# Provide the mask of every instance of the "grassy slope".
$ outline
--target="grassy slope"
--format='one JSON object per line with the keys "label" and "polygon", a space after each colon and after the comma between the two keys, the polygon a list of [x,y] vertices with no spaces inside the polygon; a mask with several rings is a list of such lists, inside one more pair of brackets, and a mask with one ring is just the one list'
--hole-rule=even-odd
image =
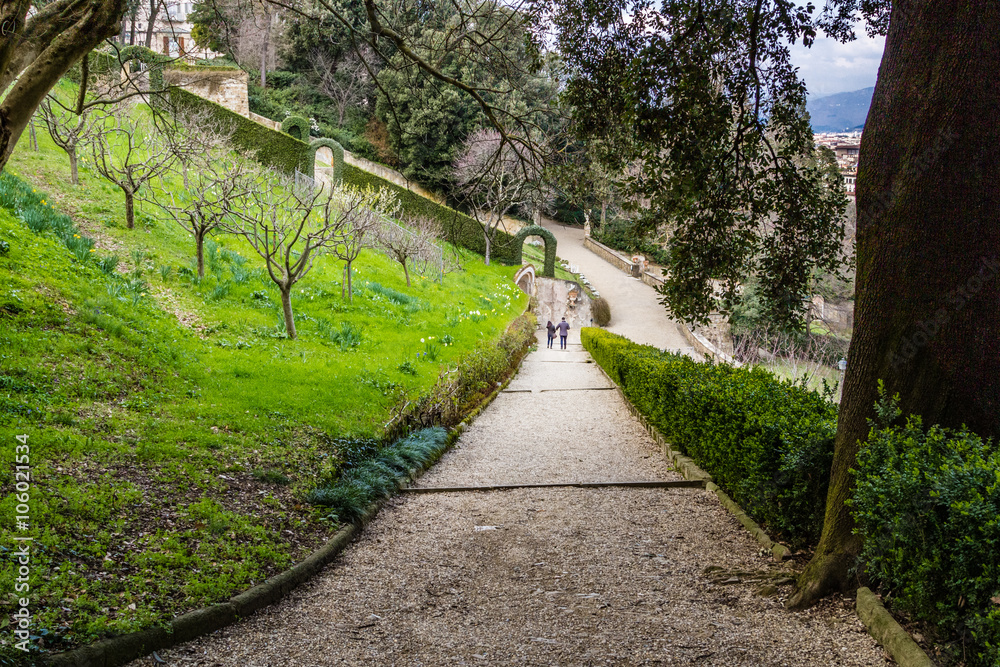
{"label": "grassy slope", "polygon": [[[310,487],[337,474],[343,454],[330,439],[342,436],[379,436],[393,406],[430,389],[441,370],[484,339],[495,338],[524,307],[527,299],[510,283],[513,267],[487,266],[467,254],[461,272],[448,274],[441,283],[419,278],[407,289],[400,268],[378,253],[363,253],[354,285],[363,284],[351,304],[340,296],[341,265],[323,257],[296,290],[294,305],[301,339],[283,339],[277,291],[258,273],[262,263],[239,240],[224,236],[202,282],[189,276],[195,246],[183,230],[140,204],[136,230],[125,230],[121,194],[83,166],[80,188],[69,184],[67,159],[40,130],[38,154],[22,141],[7,169],[34,185],[47,204],[71,214],[83,232],[97,240],[95,259],[116,253],[122,260],[115,275],[104,275],[94,261],[81,262],[59,241],[32,233],[8,212],[0,208],[0,238],[10,241],[11,254],[0,258],[0,437],[3,469],[0,526],[4,544],[9,544],[15,504],[12,494],[14,434],[27,432],[31,444],[33,533],[36,537],[30,596],[38,634],[47,648],[61,649],[107,633],[127,631],[242,590],[298,560],[336,529],[301,500]],[[0,551],[0,590],[13,592],[14,561]],[[336,334],[344,328],[361,332],[360,344],[340,343]],[[0,655],[9,654],[10,633],[3,633]]]}

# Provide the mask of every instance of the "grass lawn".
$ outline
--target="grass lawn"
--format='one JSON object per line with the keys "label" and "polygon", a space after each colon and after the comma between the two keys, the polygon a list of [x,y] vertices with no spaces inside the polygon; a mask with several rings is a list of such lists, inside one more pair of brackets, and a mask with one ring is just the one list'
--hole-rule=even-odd
{"label": "grass lawn", "polygon": [[[299,339],[285,339],[278,292],[250,247],[233,236],[215,236],[207,247],[205,279],[195,276],[193,238],[150,206],[138,202],[136,230],[125,230],[122,193],[82,164],[79,186],[70,185],[68,160],[40,128],[38,153],[22,140],[6,169],[28,184],[30,204],[10,207],[16,180],[0,176],[0,237],[11,249],[0,257],[0,499],[0,587],[4,608],[14,610],[17,563],[10,546],[14,535],[33,536],[30,583],[33,646],[56,651],[149,625],[248,588],[304,557],[337,529],[337,520],[304,500],[311,489],[337,480],[357,442],[382,438],[398,407],[429,392],[443,372],[484,344],[494,342],[528,303],[511,280],[515,267],[484,266],[480,257],[462,252],[462,270],[446,274],[441,282],[418,276],[407,289],[401,267],[377,252],[365,251],[356,263],[354,301],[341,298],[342,263],[325,255],[295,288],[293,303]],[[16,530],[15,436],[26,433],[30,449],[30,529]],[[69,213],[83,244],[72,251],[54,233],[33,233],[21,218]],[[7,629],[0,640],[0,662],[22,658]]]}

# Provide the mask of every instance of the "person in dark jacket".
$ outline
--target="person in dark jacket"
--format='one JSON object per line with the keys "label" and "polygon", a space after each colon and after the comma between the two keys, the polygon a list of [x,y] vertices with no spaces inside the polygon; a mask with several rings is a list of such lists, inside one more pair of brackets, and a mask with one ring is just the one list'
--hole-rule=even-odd
{"label": "person in dark jacket", "polygon": [[561,321],[557,326],[558,331],[559,329],[560,341],[560,349],[566,349],[568,332],[570,327],[564,316]]}
{"label": "person in dark jacket", "polygon": [[554,338],[555,338],[556,326],[550,321],[548,321],[546,326],[548,338],[547,341],[547,346],[550,350],[553,346]]}

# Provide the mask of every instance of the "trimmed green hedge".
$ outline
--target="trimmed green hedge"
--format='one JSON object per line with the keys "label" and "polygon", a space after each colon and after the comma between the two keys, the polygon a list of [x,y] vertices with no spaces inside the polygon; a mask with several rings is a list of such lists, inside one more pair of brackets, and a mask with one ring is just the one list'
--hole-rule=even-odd
{"label": "trimmed green hedge", "polygon": [[308,142],[310,135],[310,124],[307,118],[293,115],[285,118],[281,124],[281,131],[292,136],[297,139],[304,142]]}
{"label": "trimmed green hedge", "polygon": [[324,147],[330,148],[333,155],[333,160],[331,166],[333,169],[333,182],[340,182],[343,178],[344,156],[344,150],[340,143],[332,139],[326,138],[319,138],[309,142],[309,146],[314,164],[316,154],[319,148]]}
{"label": "trimmed green hedge", "polygon": [[257,161],[289,174],[297,170],[312,177],[314,169],[313,152],[309,145],[287,134],[273,130],[208,100],[177,87],[171,87],[169,91],[171,105],[176,108],[210,109],[215,120],[234,128],[233,141],[235,145],[253,153]]}
{"label": "trimmed green hedge", "polygon": [[853,511],[858,531],[864,538],[862,557],[868,571],[891,595],[894,610],[904,611],[937,627],[945,641],[953,636],[964,655],[954,655],[955,662],[978,667],[1000,666],[1000,447],[966,430],[953,430],[935,426],[925,429],[919,416],[910,416],[904,425],[891,425],[901,416],[895,402],[883,397],[877,409],[878,419],[858,454]]}
{"label": "trimmed green hedge", "polygon": [[[343,165],[343,179],[345,183],[359,187],[371,186],[376,189],[386,188],[396,194],[404,209],[410,213],[427,217],[437,221],[441,224],[444,240],[477,253],[485,255],[485,242],[481,228],[478,222],[464,214],[439,204],[375,175],[348,164]],[[493,258],[505,264],[520,264],[519,256],[520,244],[515,242],[512,236],[498,229],[491,252]]]}
{"label": "trimmed green hedge", "polygon": [[697,362],[689,357],[638,344],[600,329],[587,327],[580,331],[583,345],[614,381],[620,385],[625,395],[672,444],[693,458],[755,520],[765,525],[773,536],[795,547],[817,543],[822,527],[837,418],[837,406],[816,392],[776,378],[767,370]]}
{"label": "trimmed green hedge", "polygon": [[549,231],[538,225],[526,225],[513,237],[515,245],[511,254],[512,263],[521,265],[524,240],[529,236],[535,235],[543,237],[545,246],[544,266],[540,275],[551,278],[555,278],[555,266],[557,243],[554,235]]}

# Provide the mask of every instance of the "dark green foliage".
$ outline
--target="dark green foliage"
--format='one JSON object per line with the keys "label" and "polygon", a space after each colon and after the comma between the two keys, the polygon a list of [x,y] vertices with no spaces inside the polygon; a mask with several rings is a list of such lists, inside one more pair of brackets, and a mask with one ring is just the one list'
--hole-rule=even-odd
{"label": "dark green foliage", "polygon": [[765,370],[697,362],[688,357],[637,344],[603,330],[587,327],[580,332],[585,347],[631,401],[669,441],[690,456],[757,521],[767,526],[773,535],[796,547],[816,543],[822,526],[837,417],[836,406],[816,391],[809,391],[789,381],[781,381]]}
{"label": "dark green foliage", "polygon": [[591,300],[591,311],[593,318],[594,324],[603,327],[608,325],[611,320],[611,314],[610,305],[608,301],[602,297]]}
{"label": "dark green foliage", "polygon": [[667,251],[661,246],[649,239],[648,234],[643,230],[626,220],[618,218],[610,218],[603,224],[592,229],[592,235],[594,239],[607,246],[629,254],[636,253],[641,254],[651,261],[658,264],[666,264],[668,260]]}
{"label": "dark green foliage", "polygon": [[309,142],[310,130],[310,124],[308,120],[300,116],[290,115],[283,120],[281,124],[281,131],[292,136],[297,139],[304,142]]}
{"label": "dark green foliage", "polygon": [[[477,103],[466,93],[435,79],[421,75],[412,68],[398,67],[403,63],[401,59],[394,61],[395,67],[388,67],[378,74],[379,91],[375,116],[387,126],[391,147],[400,160],[403,174],[408,178],[437,189],[448,189],[453,185],[452,164],[462,148],[462,143],[483,121],[482,113]],[[463,70],[463,65],[454,54],[446,54],[445,61],[438,64],[444,74],[465,80],[476,75]],[[391,96],[391,105],[385,94]]]}
{"label": "dark green foliage", "polygon": [[237,114],[223,107],[180,88],[172,87],[170,91],[170,103],[176,107],[194,109],[208,109],[212,112],[213,120],[233,129],[232,141],[235,146],[253,153],[257,161],[289,174],[297,170],[311,177],[313,173],[312,151],[307,144],[281,132],[278,132]]}
{"label": "dark green foliage", "polygon": [[[443,239],[448,242],[485,255],[485,243],[482,230],[478,222],[464,214],[436,203],[375,175],[348,164],[343,165],[343,179],[345,183],[362,188],[370,186],[376,189],[388,189],[396,195],[406,213],[435,220],[441,225]],[[515,259],[516,254],[519,258],[520,244],[513,241],[513,237],[498,229],[491,252],[492,258],[507,264],[520,263],[520,259]]]}
{"label": "dark green foliage", "polygon": [[549,231],[538,225],[528,225],[521,229],[514,237],[514,246],[513,253],[510,255],[512,263],[516,265],[521,263],[522,259],[523,242],[529,236],[541,236],[545,242],[545,254],[544,265],[541,275],[547,277],[555,277],[555,268],[556,250],[557,244],[554,235]]}
{"label": "dark green foliage", "polygon": [[80,262],[86,262],[92,259],[94,240],[83,235],[70,217],[53,209],[50,203],[39,194],[34,192],[28,184],[6,171],[0,174],[0,205],[10,209],[34,232],[40,234],[48,234],[61,240]]}
{"label": "dark green foliage", "polygon": [[946,636],[957,635],[965,649],[965,664],[986,667],[1000,665],[1000,449],[967,430],[952,430],[935,425],[925,429],[919,416],[911,416],[900,426],[897,400],[888,400],[883,391],[876,421],[857,457],[856,488],[852,505],[858,533],[864,537],[862,554],[868,573],[890,592],[894,607],[934,625]]}
{"label": "dark green foliage", "polygon": [[372,451],[370,457],[347,466],[334,485],[322,486],[310,492],[308,499],[312,503],[328,507],[334,515],[342,521],[354,521],[360,519],[371,504],[378,500],[390,497],[410,478],[413,470],[427,466],[438,458],[448,443],[447,431],[439,426],[418,430],[388,446]]}

